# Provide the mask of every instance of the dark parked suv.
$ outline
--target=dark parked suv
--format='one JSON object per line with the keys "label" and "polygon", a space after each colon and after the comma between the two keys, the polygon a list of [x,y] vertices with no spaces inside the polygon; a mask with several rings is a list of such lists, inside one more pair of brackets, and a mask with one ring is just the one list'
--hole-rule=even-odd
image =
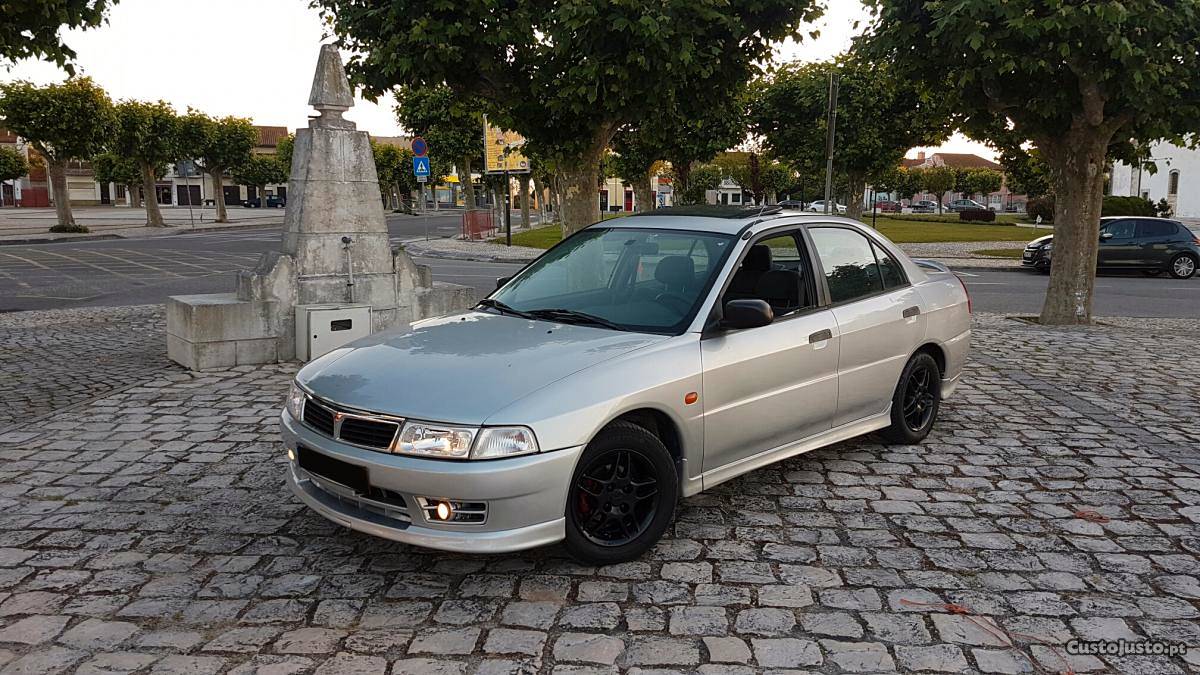
{"label": "dark parked suv", "polygon": [[[1098,268],[1105,270],[1141,270],[1153,276],[1165,271],[1176,278],[1184,279],[1192,277],[1200,260],[1200,235],[1196,235],[1180,222],[1166,219],[1142,217],[1106,217],[1101,219]],[[1053,244],[1052,235],[1032,240],[1023,251],[1022,265],[1047,272],[1051,266]]]}

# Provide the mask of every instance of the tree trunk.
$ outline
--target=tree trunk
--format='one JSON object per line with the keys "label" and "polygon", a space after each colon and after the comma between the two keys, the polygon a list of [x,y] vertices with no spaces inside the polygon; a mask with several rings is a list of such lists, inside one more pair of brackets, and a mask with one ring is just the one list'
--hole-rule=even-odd
{"label": "tree trunk", "polygon": [[673,204],[684,204],[688,201],[684,196],[687,192],[690,177],[691,167],[690,162],[672,162],[672,167],[674,175],[673,196]]}
{"label": "tree trunk", "polygon": [[599,208],[597,182],[599,167],[599,157],[596,155],[590,158],[581,158],[576,165],[564,168],[565,193],[563,197],[562,216],[562,232],[564,238],[585,227],[600,220],[601,216]]}
{"label": "tree trunk", "polygon": [[68,229],[76,227],[76,222],[71,208],[68,184],[66,174],[66,160],[54,160],[48,159],[46,161],[51,183],[57,219],[57,228]]}
{"label": "tree trunk", "polygon": [[536,175],[532,177],[532,181],[537,201],[539,216],[540,214],[539,226],[544,226],[548,218],[548,208],[545,187],[540,179]]}
{"label": "tree trunk", "polygon": [[649,170],[632,182],[635,194],[635,211],[640,212],[653,211],[657,206],[655,196],[652,187],[652,175]]}
{"label": "tree trunk", "polygon": [[127,206],[131,208],[141,208],[141,201],[139,192],[140,186],[132,183],[130,184],[126,184],[127,202]]}
{"label": "tree trunk", "polygon": [[471,156],[466,154],[461,161],[460,183],[463,187],[464,199],[464,205],[467,210],[471,210],[477,207],[471,171]]}
{"label": "tree trunk", "polygon": [[157,195],[155,191],[155,177],[153,168],[149,163],[141,162],[141,168],[147,220],[146,225],[150,227],[164,227],[165,225],[157,199]]}
{"label": "tree trunk", "polygon": [[[852,219],[860,220],[863,212],[863,202],[862,198],[865,190],[865,177],[860,175],[853,175],[848,176],[850,196],[847,200],[847,211],[846,216]],[[831,214],[836,215],[836,198],[834,204],[830,206]]]}
{"label": "tree trunk", "polygon": [[227,211],[223,194],[223,169],[219,168],[214,168],[211,173],[214,201],[216,212],[215,222],[220,223],[228,223]]}
{"label": "tree trunk", "polygon": [[530,175],[526,173],[519,176],[519,185],[521,204],[521,211],[522,227],[526,229],[530,229],[530,208],[529,204],[530,192]]}
{"label": "tree trunk", "polygon": [[1106,151],[1111,135],[1097,134],[1095,130],[1081,123],[1075,123],[1071,132],[1056,143],[1046,145],[1042,150],[1053,170],[1053,179],[1056,190],[1054,232],[1051,273],[1040,320],[1044,324],[1086,324],[1091,322],[1096,268],[1099,243],[1099,222],[1102,206]]}

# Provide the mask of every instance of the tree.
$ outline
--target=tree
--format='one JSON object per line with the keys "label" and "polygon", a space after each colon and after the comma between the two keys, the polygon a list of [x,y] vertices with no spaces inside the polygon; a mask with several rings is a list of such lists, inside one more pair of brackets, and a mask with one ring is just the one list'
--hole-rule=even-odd
{"label": "tree", "polygon": [[0,23],[0,60],[14,61],[26,58],[37,58],[54,63],[74,76],[73,61],[77,54],[62,42],[58,34],[63,27],[70,29],[86,29],[96,27],[105,22],[108,9],[118,0],[38,0],[34,2],[22,1],[3,4],[3,19]]}
{"label": "tree", "polygon": [[704,164],[690,168],[690,175],[686,188],[682,190],[677,188],[675,194],[679,205],[705,204],[707,191],[717,189],[726,172],[720,167],[714,164]]}
{"label": "tree", "polygon": [[870,61],[857,54],[848,54],[829,62],[788,64],[773,73],[754,90],[750,116],[753,130],[762,135],[768,148],[774,155],[794,164],[814,167],[823,165],[826,159],[827,115],[830,74],[839,74],[834,161],[835,170],[847,175],[850,191],[846,214],[852,218],[861,218],[864,192],[868,178],[896,166],[911,147],[938,144],[950,134],[950,116],[936,97],[924,94],[917,86],[893,75],[885,61]]}
{"label": "tree", "polygon": [[40,156],[46,160],[56,209],[57,222],[52,231],[87,231],[76,224],[71,209],[66,174],[67,163],[72,160],[86,160],[98,153],[113,127],[113,106],[107,94],[89,78],[69,78],[66,82],[40,87],[24,81],[0,85],[0,121],[11,131],[26,140]]}
{"label": "tree", "polygon": [[210,176],[216,211],[216,222],[229,222],[223,192],[223,176],[230,168],[246,163],[258,141],[258,133],[249,120],[232,116],[216,119],[194,109],[190,109],[180,122],[182,153],[196,161],[198,167]]}
{"label": "tree", "polygon": [[276,146],[275,153],[283,167],[290,177],[294,148],[295,134],[287,134],[279,139]]}
{"label": "tree", "polygon": [[635,211],[655,210],[657,204],[652,185],[654,169],[664,157],[664,151],[648,125],[624,130],[617,135],[613,143],[615,152],[609,159],[617,176],[633,187]]}
{"label": "tree", "polygon": [[[24,155],[20,152],[14,149],[4,146],[0,146],[0,186],[7,181],[13,181],[29,173],[29,165]],[[0,206],[3,206],[3,200],[0,198]]]}
{"label": "tree", "polygon": [[[140,168],[136,161],[122,157],[110,152],[106,152],[96,156],[92,160],[92,166],[95,180],[100,183],[113,183],[125,186],[129,206],[140,207],[141,201],[138,196],[138,191],[142,181]],[[165,174],[165,167],[159,177]]]}
{"label": "tree", "polygon": [[235,182],[255,187],[262,207],[265,208],[267,203],[266,190],[266,185],[283,183],[287,180],[288,174],[278,156],[273,154],[251,155],[247,161],[233,169],[232,176]]}
{"label": "tree", "polygon": [[141,172],[147,220],[146,225],[152,227],[161,227],[165,225],[155,192],[155,184],[158,171],[181,158],[184,154],[181,119],[166,101],[150,102],[123,100],[116,107],[116,132],[110,150],[119,156],[135,160]]}
{"label": "tree", "polygon": [[409,131],[428,141],[431,157],[445,158],[457,165],[463,190],[467,209],[475,208],[475,198],[471,175],[474,166],[479,166],[483,152],[483,121],[482,108],[478,101],[467,97],[457,96],[447,85],[439,84],[434,86],[400,87],[395,94],[397,102],[395,110],[398,121]]}
{"label": "tree", "polygon": [[878,191],[891,193],[897,200],[910,199],[922,189],[922,169],[911,169],[901,166],[895,166],[890,169],[878,174],[872,178],[874,187]]}
{"label": "tree", "polygon": [[899,77],[920,81],[947,98],[965,130],[1004,128],[1013,136],[1036,145],[1050,169],[1055,201],[1054,259],[1040,321],[1050,324],[1090,323],[1092,317],[1099,222],[1108,154],[1128,154],[1134,138],[1140,144],[1162,139],[1194,144],[1183,138],[1200,116],[1200,54],[1195,41],[1200,32],[1200,3],[1195,0],[1099,0],[1046,3],[1040,0],[961,0],[951,3],[920,0],[867,0],[876,17],[862,44],[879,59],[893,62]]}
{"label": "tree", "polygon": [[738,84],[750,80],[760,62],[771,56],[772,42],[795,34],[801,23],[821,15],[815,0],[762,0],[752,3],[698,3],[691,0],[662,0],[652,3],[591,0],[563,3],[517,0],[501,4],[432,2],[413,0],[367,3],[356,0],[316,0],[341,46],[354,54],[346,65],[352,77],[374,96],[398,86],[432,86],[444,83],[458,95],[481,98],[497,110],[496,122],[534,142],[557,150],[566,189],[563,213],[566,230],[576,230],[600,219],[595,190],[600,160],[618,130],[625,124],[657,115],[664,109],[699,109],[726,101]]}
{"label": "tree", "polygon": [[987,195],[999,191],[1003,183],[1003,174],[992,169],[982,168],[969,168],[958,172],[956,189],[965,195],[974,196],[981,196],[986,200]]}
{"label": "tree", "polygon": [[[748,98],[746,91],[740,84],[735,94],[719,105],[684,108],[678,107],[661,116],[657,127],[664,149],[664,158],[671,165],[675,192],[697,193],[691,186],[691,169],[693,165],[711,161],[720,153],[739,144],[745,138],[747,129],[746,107]],[[699,193],[703,202],[703,191],[712,187],[699,187]]]}
{"label": "tree", "polygon": [[413,153],[408,149],[385,143],[381,143],[371,140],[371,146],[381,190],[387,208],[401,208],[407,194],[410,198],[412,191],[417,189],[418,185],[411,171]]}
{"label": "tree", "polygon": [[999,160],[1005,171],[1005,178],[1010,194],[1025,194],[1029,199],[1051,194],[1051,178],[1049,168],[1041,158],[1040,152],[1035,148],[1027,150],[1018,146],[1001,150]]}
{"label": "tree", "polygon": [[921,170],[921,190],[938,196],[938,212],[942,213],[945,194],[954,188],[958,179],[958,173],[955,169],[945,166],[935,166]]}

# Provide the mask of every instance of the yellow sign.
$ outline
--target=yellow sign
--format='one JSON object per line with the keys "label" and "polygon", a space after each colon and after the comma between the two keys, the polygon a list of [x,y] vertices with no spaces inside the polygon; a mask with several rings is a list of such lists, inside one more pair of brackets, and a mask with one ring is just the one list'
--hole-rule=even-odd
{"label": "yellow sign", "polygon": [[484,138],[485,154],[484,173],[502,173],[506,171],[513,173],[525,173],[530,171],[529,161],[522,153],[520,149],[524,145],[524,140],[519,134],[489,125],[485,116],[484,121]]}

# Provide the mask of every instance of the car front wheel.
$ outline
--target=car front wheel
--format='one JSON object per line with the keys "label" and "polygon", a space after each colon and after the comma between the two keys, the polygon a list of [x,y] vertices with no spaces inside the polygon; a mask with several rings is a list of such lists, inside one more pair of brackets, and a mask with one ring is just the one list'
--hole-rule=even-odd
{"label": "car front wheel", "polygon": [[571,555],[587,564],[602,565],[624,562],[639,557],[656,543],[672,521],[678,493],[678,478],[673,460],[663,443],[653,434],[642,427],[626,422],[615,422],[600,432],[584,450],[573,475],[566,507],[566,548]]}
{"label": "car front wheel", "polygon": [[929,353],[919,352],[910,359],[902,373],[894,394],[891,409],[891,425],[880,432],[887,440],[900,444],[915,444],[924,439],[932,428],[940,407],[941,387],[941,372],[935,359]]}
{"label": "car front wheel", "polygon": [[1179,279],[1187,279],[1193,276],[1196,271],[1196,260],[1193,256],[1186,253],[1182,253],[1174,257],[1170,262],[1168,270],[1172,277]]}

